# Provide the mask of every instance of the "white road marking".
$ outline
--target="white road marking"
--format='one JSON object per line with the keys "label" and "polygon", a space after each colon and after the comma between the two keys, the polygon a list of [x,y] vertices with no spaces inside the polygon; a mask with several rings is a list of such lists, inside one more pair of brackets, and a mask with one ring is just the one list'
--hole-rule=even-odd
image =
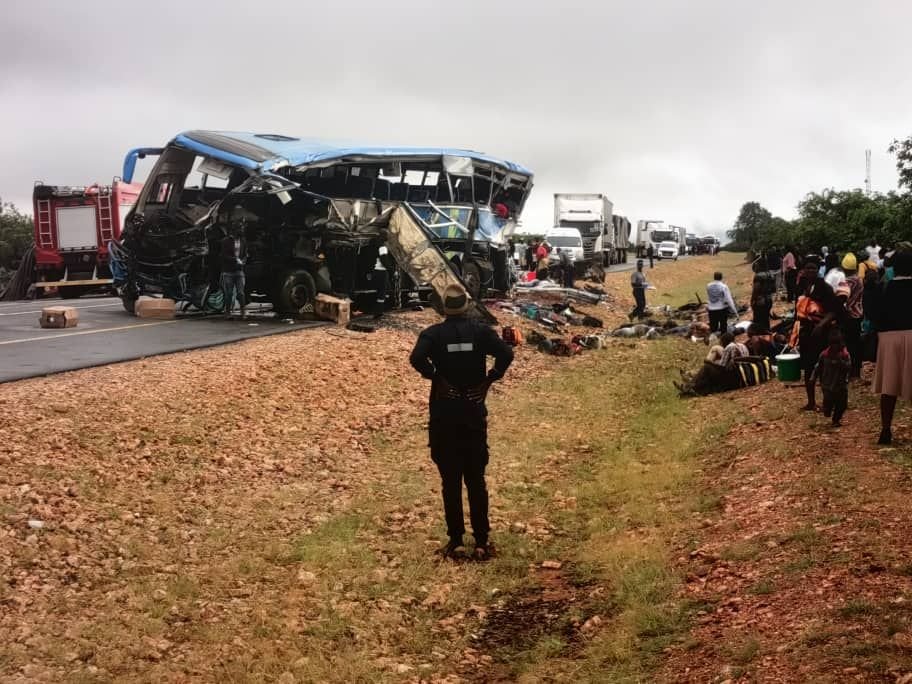
{"label": "white road marking", "polygon": [[[108,304],[90,305],[86,306],[76,307],[64,304],[58,306],[68,306],[68,308],[74,308],[78,310],[97,308],[112,308],[121,306],[119,303],[115,304],[110,303]],[[0,313],[0,316],[11,316],[35,314],[40,314],[43,310],[30,310],[28,311],[21,311],[5,313]],[[52,307],[57,305],[48,305]]]}
{"label": "white road marking", "polygon": [[94,334],[106,332],[111,332],[176,323],[181,321],[178,319],[138,324],[98,329],[78,331],[68,333],[52,334],[29,338],[3,341],[0,341],[0,346],[5,345],[42,341],[49,339],[56,339],[73,336]]}

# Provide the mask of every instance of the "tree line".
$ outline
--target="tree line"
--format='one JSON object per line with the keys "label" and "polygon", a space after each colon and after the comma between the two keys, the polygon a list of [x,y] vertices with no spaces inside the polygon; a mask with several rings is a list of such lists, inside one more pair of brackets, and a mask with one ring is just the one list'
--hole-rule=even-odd
{"label": "tree line", "polygon": [[21,212],[11,203],[4,203],[0,200],[0,273],[4,270],[13,270],[18,267],[19,261],[34,241],[32,220],[30,216]]}
{"label": "tree line", "polygon": [[887,150],[896,156],[899,190],[886,193],[873,193],[869,195],[860,189],[846,190],[827,189],[808,193],[798,205],[798,216],[793,221],[776,216],[756,201],[748,202],[743,205],[732,228],[727,234],[731,242],[725,248],[730,250],[758,253],[775,249],[793,248],[802,253],[819,253],[822,246],[839,253],[851,251],[857,252],[876,239],[882,245],[892,245],[901,241],[912,241],[912,135],[902,140],[894,140]]}

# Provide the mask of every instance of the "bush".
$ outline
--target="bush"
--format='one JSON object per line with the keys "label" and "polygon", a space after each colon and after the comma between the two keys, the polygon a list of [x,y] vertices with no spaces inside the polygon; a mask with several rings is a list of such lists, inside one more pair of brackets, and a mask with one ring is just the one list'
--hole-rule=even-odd
{"label": "bush", "polygon": [[30,216],[22,213],[11,203],[0,203],[0,268],[12,270],[18,267],[19,261],[33,242],[33,224]]}

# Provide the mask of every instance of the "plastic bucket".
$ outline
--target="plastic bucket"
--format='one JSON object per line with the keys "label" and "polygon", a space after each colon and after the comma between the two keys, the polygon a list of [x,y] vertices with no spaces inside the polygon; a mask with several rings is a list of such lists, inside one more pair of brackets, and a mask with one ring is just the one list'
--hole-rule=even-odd
{"label": "plastic bucket", "polygon": [[780,381],[789,382],[799,381],[801,377],[800,355],[796,354],[783,354],[775,357],[777,365],[777,375]]}

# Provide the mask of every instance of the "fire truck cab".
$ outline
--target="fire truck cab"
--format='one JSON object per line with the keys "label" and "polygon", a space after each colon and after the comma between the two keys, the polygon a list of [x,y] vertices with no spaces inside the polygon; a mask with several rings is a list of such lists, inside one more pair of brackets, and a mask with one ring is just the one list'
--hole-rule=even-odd
{"label": "fire truck cab", "polygon": [[113,281],[109,265],[108,245],[113,240],[119,240],[126,215],[135,203],[142,188],[141,183],[128,183],[115,179],[110,186],[95,184],[87,187],[53,186],[36,181],[33,194],[36,272],[37,276],[35,286],[40,292],[47,288],[57,288],[62,298],[75,298],[91,291],[110,286]]}

